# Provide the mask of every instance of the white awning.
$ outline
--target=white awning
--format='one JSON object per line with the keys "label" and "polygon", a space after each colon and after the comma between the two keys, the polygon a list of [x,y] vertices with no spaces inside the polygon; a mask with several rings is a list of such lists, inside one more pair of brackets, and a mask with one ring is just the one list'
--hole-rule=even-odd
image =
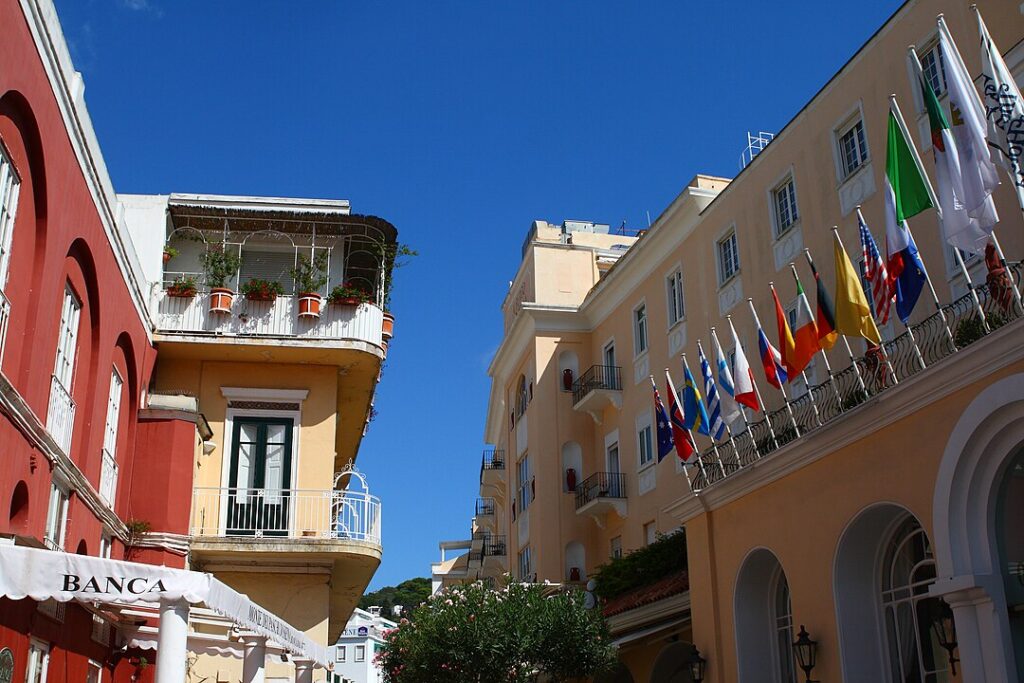
{"label": "white awning", "polygon": [[19,599],[94,602],[116,605],[150,605],[181,600],[194,604],[202,604],[241,627],[271,639],[297,658],[308,659],[328,669],[331,665],[326,649],[280,618],[209,574],[166,567],[2,544],[0,548],[0,597]]}

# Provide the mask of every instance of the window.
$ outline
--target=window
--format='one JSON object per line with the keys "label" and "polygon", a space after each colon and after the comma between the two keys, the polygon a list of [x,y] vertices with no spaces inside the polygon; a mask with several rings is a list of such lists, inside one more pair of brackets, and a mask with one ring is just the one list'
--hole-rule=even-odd
{"label": "window", "polygon": [[720,284],[724,284],[737,274],[740,267],[736,233],[733,229],[729,234],[717,243],[719,270],[719,280]]}
{"label": "window", "polygon": [[531,550],[529,546],[525,546],[518,554],[519,578],[523,581],[528,581],[532,580],[533,567],[532,562]]}
{"label": "window", "polygon": [[920,58],[923,73],[927,83],[929,84],[937,97],[942,95],[947,91],[944,57],[941,47],[941,43],[935,43],[932,47],[923,52]]}
{"label": "window", "polygon": [[71,394],[74,365],[81,307],[81,303],[69,286],[66,286],[63,299],[58,345],[54,372],[54,376],[67,393]]}
{"label": "window", "polygon": [[656,538],[656,524],[653,520],[643,525],[644,541],[645,546],[649,545],[655,542]]}
{"label": "window", "polygon": [[240,535],[286,536],[291,532],[293,508],[289,503],[293,453],[292,444],[294,421],[290,418],[248,417],[234,417],[233,422],[229,469],[226,533],[233,536]]}
{"label": "window", "polygon": [[616,367],[616,357],[614,341],[612,341],[605,346],[603,350],[604,363],[606,367]]}
{"label": "window", "polygon": [[796,671],[793,648],[794,641],[791,599],[788,583],[784,572],[779,570],[775,583],[773,606],[773,625],[775,637],[778,666],[778,680],[784,683],[796,683]]}
{"label": "window", "polygon": [[853,123],[841,129],[838,134],[842,176],[844,180],[850,176],[868,160],[868,153],[864,128],[862,120],[858,117]]}
{"label": "window", "polygon": [[295,250],[290,246],[276,246],[269,244],[254,246],[245,246],[241,251],[241,263],[239,267],[239,287],[252,279],[260,279],[275,282],[280,282],[288,294],[293,288],[293,279],[290,273],[296,262]]}
{"label": "window", "polygon": [[668,313],[668,322],[670,328],[685,317],[684,305],[682,275],[678,269],[666,278],[666,290]]}
{"label": "window", "polygon": [[779,237],[786,232],[798,221],[799,217],[796,199],[794,179],[790,176],[772,192],[775,223],[775,236]]}
{"label": "window", "polygon": [[49,646],[45,643],[34,638],[31,638],[30,642],[26,672],[25,683],[45,683],[47,679],[47,672],[49,657]]}
{"label": "window", "polygon": [[354,662],[361,662],[365,661],[365,645],[354,645]]}
{"label": "window", "polygon": [[529,505],[533,497],[532,484],[529,461],[529,455],[525,454],[519,461],[517,465],[517,481],[520,513],[524,513]]}
{"label": "window", "polygon": [[112,371],[104,435],[100,485],[100,494],[110,506],[114,505],[118,474],[118,466],[116,460],[116,452],[120,407],[122,396],[123,382],[115,367]]}
{"label": "window", "polygon": [[649,423],[638,430],[638,444],[639,466],[642,468],[650,463],[654,461],[652,428]]}
{"label": "window", "polygon": [[112,549],[112,541],[111,536],[106,533],[103,533],[100,540],[98,557],[107,559],[111,559]]}
{"label": "window", "polygon": [[344,645],[339,645],[336,649],[336,662],[345,662],[347,654],[347,647]]}
{"label": "window", "polygon": [[523,415],[525,412],[529,403],[530,395],[528,391],[526,379],[524,375],[520,375],[517,385],[515,408],[515,417],[517,418]]}
{"label": "window", "polygon": [[0,144],[0,288],[5,287],[9,267],[11,243],[20,184],[20,180],[2,144]]}
{"label": "window", "polygon": [[45,545],[51,550],[63,550],[65,540],[69,494],[66,488],[54,481],[51,485],[51,491],[48,510],[46,530],[44,540]]}
{"label": "window", "polygon": [[621,536],[617,536],[612,538],[610,542],[610,554],[611,558],[616,559],[622,557],[622,547]]}
{"label": "window", "polygon": [[647,335],[647,324],[646,307],[644,303],[633,310],[633,320],[634,342],[635,355],[638,356],[647,351],[647,346],[648,342]]}
{"label": "window", "polygon": [[100,664],[92,660],[88,660],[88,665],[86,683],[101,683],[102,679],[102,668]]}

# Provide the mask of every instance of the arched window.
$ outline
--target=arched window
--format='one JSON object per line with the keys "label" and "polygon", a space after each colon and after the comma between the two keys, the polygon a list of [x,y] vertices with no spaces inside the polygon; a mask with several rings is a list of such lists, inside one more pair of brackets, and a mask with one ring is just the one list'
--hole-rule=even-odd
{"label": "arched window", "polygon": [[786,576],[780,565],[774,583],[774,590],[772,619],[776,643],[778,680],[784,683],[796,683],[796,670],[792,645],[794,641],[792,610],[790,592]]}
{"label": "arched window", "polygon": [[890,537],[884,553],[881,571],[881,598],[884,615],[885,637],[891,680],[895,683],[935,683],[947,680],[948,660],[936,639],[931,626],[939,606],[939,599],[928,596],[928,588],[936,579],[935,561],[927,535],[915,518],[907,516],[896,528]]}
{"label": "arched window", "polygon": [[795,683],[796,679],[792,649],[793,637],[790,591],[786,574],[777,557],[768,549],[760,548],[751,552],[744,562],[738,574],[734,598],[738,676],[739,683]]}

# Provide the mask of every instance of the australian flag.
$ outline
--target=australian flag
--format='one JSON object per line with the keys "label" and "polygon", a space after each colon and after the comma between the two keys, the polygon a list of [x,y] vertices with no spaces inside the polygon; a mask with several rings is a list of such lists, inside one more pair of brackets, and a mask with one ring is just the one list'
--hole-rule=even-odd
{"label": "australian flag", "polygon": [[658,463],[674,449],[672,430],[667,412],[660,398],[659,393],[652,377],[651,380],[654,393],[655,418],[657,434],[658,454]]}

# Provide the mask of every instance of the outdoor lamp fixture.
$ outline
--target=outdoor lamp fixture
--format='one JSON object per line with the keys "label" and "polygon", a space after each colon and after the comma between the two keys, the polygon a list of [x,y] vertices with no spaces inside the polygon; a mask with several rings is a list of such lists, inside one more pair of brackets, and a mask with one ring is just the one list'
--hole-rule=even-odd
{"label": "outdoor lamp fixture", "polygon": [[701,683],[704,679],[707,660],[701,656],[696,645],[692,645],[692,650],[688,664],[689,664],[690,673],[693,683]]}
{"label": "outdoor lamp fixture", "polygon": [[956,675],[955,662],[961,661],[952,654],[958,646],[953,613],[951,608],[947,602],[941,598],[937,601],[933,616],[932,627],[939,645],[947,651],[952,675]]}
{"label": "outdoor lamp fixture", "polygon": [[817,641],[812,640],[802,624],[797,640],[793,644],[793,648],[796,660],[800,668],[804,671],[806,679],[806,683],[819,683],[812,680],[810,676],[812,671],[816,665],[817,647]]}
{"label": "outdoor lamp fixture", "polygon": [[1018,562],[1015,569],[1017,578],[1021,584],[1024,584],[1024,562]]}

